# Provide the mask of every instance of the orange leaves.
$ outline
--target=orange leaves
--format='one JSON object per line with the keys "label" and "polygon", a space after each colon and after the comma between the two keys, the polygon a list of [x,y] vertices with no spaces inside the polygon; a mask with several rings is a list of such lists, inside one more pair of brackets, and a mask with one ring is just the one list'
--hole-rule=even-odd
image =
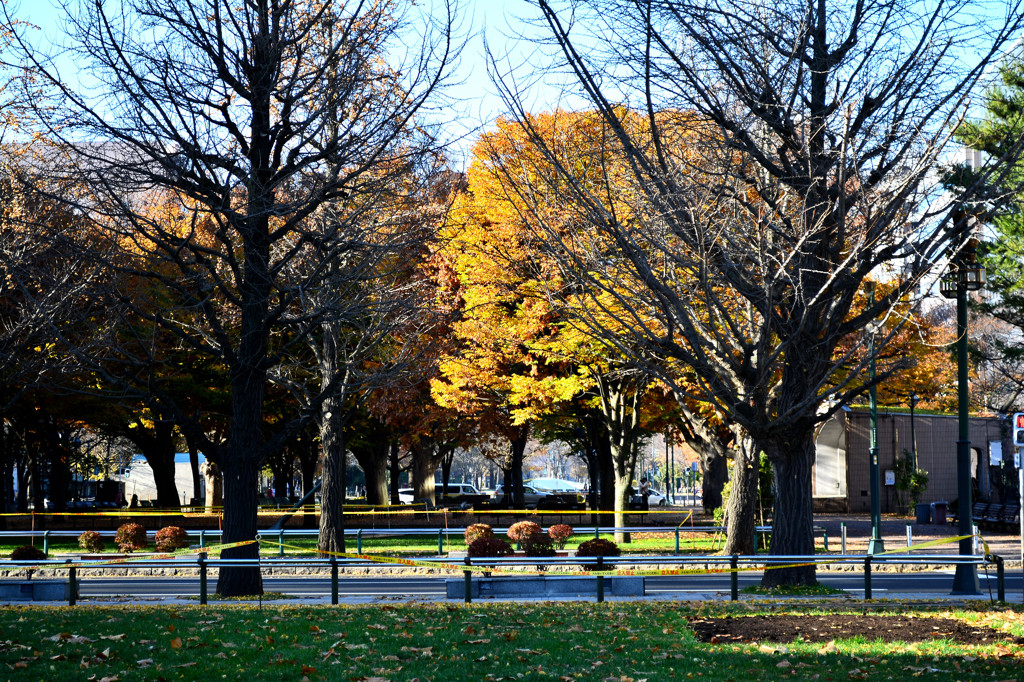
{"label": "orange leaves", "polygon": [[[587,211],[604,210],[627,222],[634,217],[634,188],[628,183],[624,163],[605,120],[594,112],[557,111],[529,116],[523,123],[503,119],[474,146],[474,160],[467,174],[467,191],[458,197],[442,233],[449,248],[444,253],[457,279],[463,317],[452,328],[461,346],[440,362],[442,377],[433,381],[432,391],[439,404],[472,414],[491,407],[509,411],[513,424],[525,424],[592,389],[594,371],[603,372],[616,362],[616,351],[588,331],[580,319],[594,315],[613,320],[619,304],[613,292],[628,281],[607,263],[606,295],[572,288],[562,275],[569,262],[597,258],[603,263],[615,248],[597,230],[577,228],[588,224]],[[583,186],[596,197],[594,206],[573,200],[568,184]],[[622,120],[640,135],[646,123],[643,118],[622,110]],[[534,142],[533,135],[542,138],[553,154],[544,153]]]}

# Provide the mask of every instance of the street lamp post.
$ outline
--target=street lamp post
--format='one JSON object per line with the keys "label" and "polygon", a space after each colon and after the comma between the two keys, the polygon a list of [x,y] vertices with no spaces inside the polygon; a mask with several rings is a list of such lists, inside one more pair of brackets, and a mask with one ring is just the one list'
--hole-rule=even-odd
{"label": "street lamp post", "polygon": [[[868,554],[872,555],[884,552],[884,544],[880,534],[881,513],[880,508],[880,476],[878,434],[878,420],[876,374],[875,337],[877,330],[877,325],[873,322],[869,327],[869,381],[870,421],[869,477],[872,535],[869,543]],[[873,305],[875,300],[875,291],[874,282],[868,282],[868,294],[870,298],[870,304]]]}
{"label": "street lamp post", "polygon": [[[976,244],[970,239],[964,249],[950,265],[950,270],[940,283],[940,292],[947,298],[956,298],[957,320],[958,419],[959,431],[957,445],[957,456],[959,533],[962,538],[959,542],[959,556],[973,556],[973,535],[971,457],[969,421],[968,352],[967,340],[968,326],[967,293],[982,288],[986,281],[985,270],[976,260]],[[957,565],[951,594],[957,595],[980,594],[980,586],[975,563],[962,563]]]}
{"label": "street lamp post", "polygon": [[911,393],[909,397],[910,413],[911,456],[911,462],[913,470],[917,470],[917,455],[916,448],[915,425],[914,417],[916,404],[919,402],[920,398],[916,393]]}
{"label": "street lamp post", "polygon": [[665,490],[665,496],[668,503],[672,503],[670,488],[670,483],[671,471],[669,465],[669,433],[666,432],[664,444],[665,446],[665,474],[664,478]]}

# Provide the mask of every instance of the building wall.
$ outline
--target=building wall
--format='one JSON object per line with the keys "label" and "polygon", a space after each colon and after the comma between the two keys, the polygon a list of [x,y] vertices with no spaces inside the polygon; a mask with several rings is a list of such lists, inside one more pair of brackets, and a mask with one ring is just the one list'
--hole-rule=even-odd
{"label": "building wall", "polygon": [[[917,444],[918,466],[928,472],[929,482],[921,502],[952,501],[958,497],[957,483],[956,445],[958,438],[958,420],[956,416],[914,415],[914,433]],[[870,414],[866,411],[848,411],[838,417],[846,422],[848,507],[850,512],[870,512],[869,450],[870,446]],[[881,508],[884,514],[898,511],[894,486],[885,484],[885,471],[893,469],[893,461],[905,450],[912,451],[910,414],[880,411],[878,419],[879,463],[882,495]],[[990,441],[1001,442],[1004,454],[1011,452],[1008,433],[1004,438],[1002,421],[996,417],[973,417],[969,420],[972,449],[972,474],[976,480],[976,486],[987,494],[991,488],[988,469]]]}

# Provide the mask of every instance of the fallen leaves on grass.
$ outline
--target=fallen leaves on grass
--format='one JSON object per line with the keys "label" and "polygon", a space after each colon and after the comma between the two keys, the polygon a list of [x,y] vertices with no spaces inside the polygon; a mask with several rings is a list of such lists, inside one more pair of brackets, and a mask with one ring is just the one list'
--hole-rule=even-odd
{"label": "fallen leaves on grass", "polygon": [[68,633],[63,633],[63,632],[46,639],[55,642],[62,642],[72,644],[92,643],[94,640],[84,636]]}

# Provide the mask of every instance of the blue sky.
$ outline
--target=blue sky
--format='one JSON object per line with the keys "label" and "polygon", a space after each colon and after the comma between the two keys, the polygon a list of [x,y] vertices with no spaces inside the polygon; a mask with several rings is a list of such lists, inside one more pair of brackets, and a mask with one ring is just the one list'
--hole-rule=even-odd
{"label": "blue sky", "polygon": [[[488,76],[484,48],[484,35],[494,53],[505,56],[505,66],[516,66],[517,81],[527,83],[530,74],[544,72],[534,70],[540,58],[534,46],[525,43],[516,37],[531,30],[523,16],[536,16],[536,9],[524,0],[461,0],[463,10],[459,19],[459,31],[468,40],[454,79],[460,83],[448,91],[454,105],[453,122],[446,128],[453,136],[467,138],[457,147],[467,149],[478,129],[485,127],[504,111],[504,106]],[[60,25],[62,10],[51,0],[23,0],[14,8],[15,16],[37,26],[39,31],[32,31],[33,40],[42,45],[60,43],[62,36]],[[557,105],[560,93],[544,78],[530,80],[530,108],[537,111],[551,108]],[[63,77],[68,78],[74,70],[73,63],[59,62]],[[436,6],[440,0],[432,0]],[[112,5],[117,3],[107,0]]]}

